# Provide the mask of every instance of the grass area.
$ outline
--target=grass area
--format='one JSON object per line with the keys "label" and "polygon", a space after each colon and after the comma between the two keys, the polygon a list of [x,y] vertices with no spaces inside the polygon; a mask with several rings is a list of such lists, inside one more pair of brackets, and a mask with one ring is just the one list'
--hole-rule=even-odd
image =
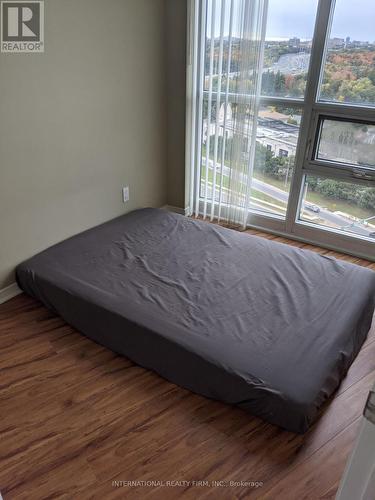
{"label": "grass area", "polygon": [[[201,169],[201,180],[205,181],[206,177],[206,166],[202,164]],[[229,188],[229,179],[227,176],[223,176],[223,187],[225,188]],[[209,168],[208,173],[208,181],[212,183],[213,181],[213,170]],[[220,187],[221,177],[219,173],[217,173],[216,176],[216,187],[218,188]]]}
{"label": "grass area", "polygon": [[290,184],[291,186],[290,180],[287,184],[287,186],[285,186],[285,181],[280,180],[264,174],[255,170],[254,171],[254,178],[255,178],[260,181],[265,182],[286,192],[290,192]]}
{"label": "grass area", "polygon": [[[276,187],[282,189],[288,193],[290,183],[286,189],[283,182],[273,178],[265,176],[261,176],[255,172],[254,178]],[[257,198],[273,203],[277,202],[276,203],[280,205],[286,205],[285,203],[276,199],[271,196],[267,195],[262,192],[252,188],[252,193],[256,193]],[[203,164],[201,167],[201,179],[205,181],[206,175],[206,168]],[[229,179],[227,176],[223,176],[223,188],[229,188]],[[208,175],[208,181],[212,183],[213,181],[213,170],[209,168]],[[217,172],[216,177],[216,183],[217,189],[220,184],[220,180],[221,176]]]}
{"label": "grass area", "polygon": [[[269,203],[274,203],[280,205],[280,207],[285,207],[287,204],[272,197],[256,189],[251,189],[252,197],[256,197],[260,200],[265,201]],[[223,188],[229,188],[229,178],[225,176],[223,178]],[[201,172],[201,179],[205,181],[206,175],[206,167],[202,165]],[[208,175],[208,180],[211,184],[213,181],[213,171],[209,168]],[[220,185],[220,174],[216,174],[216,185],[218,189]],[[268,182],[267,178],[264,182]],[[262,180],[264,179],[259,179]]]}
{"label": "grass area", "polygon": [[364,219],[375,215],[374,213],[370,211],[349,203],[343,200],[333,200],[318,193],[309,191],[307,195],[307,201],[318,205],[324,207],[333,212],[338,211],[344,212],[357,218]]}
{"label": "grass area", "polygon": [[[286,203],[278,200],[256,189],[251,189],[251,198],[253,203],[257,203],[262,204],[264,201],[264,209],[268,211],[282,214],[286,214]],[[212,184],[213,178],[213,171],[209,169],[208,174],[208,182]],[[229,185],[228,178],[224,176],[223,179],[223,187],[228,189]],[[201,175],[201,179],[205,179],[206,171],[205,166],[202,166]],[[218,189],[220,182],[220,175],[216,175],[216,185]],[[268,207],[267,204],[271,204]]]}
{"label": "grass area", "polygon": [[256,198],[258,200],[265,201],[265,202],[277,205],[282,209],[286,209],[286,203],[282,201],[276,199],[262,192],[252,188],[251,192],[252,198]]}
{"label": "grass area", "polygon": [[286,203],[279,201],[268,195],[262,192],[252,188],[251,195],[251,202],[259,208],[259,207],[265,211],[271,213],[283,215],[285,216],[287,208]]}

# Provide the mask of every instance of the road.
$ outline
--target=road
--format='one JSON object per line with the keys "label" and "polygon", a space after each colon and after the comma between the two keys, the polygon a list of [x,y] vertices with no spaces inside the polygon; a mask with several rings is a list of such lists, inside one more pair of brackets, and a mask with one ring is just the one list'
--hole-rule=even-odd
{"label": "road", "polygon": [[[319,217],[329,223],[341,227],[345,227],[345,230],[357,234],[364,236],[368,236],[372,230],[366,228],[362,226],[357,223],[353,228],[349,227],[353,222],[346,218],[336,214],[324,208],[319,206],[320,210]],[[280,201],[287,203],[288,201],[288,193],[265,182],[259,180],[254,177],[252,181],[252,186],[256,189]]]}
{"label": "road", "polygon": [[[319,206],[320,210],[319,214],[317,214],[322,220],[339,228],[345,227],[345,231],[359,235],[368,237],[373,230],[365,227],[346,218],[332,212],[323,207]],[[272,185],[258,179],[254,178],[252,180],[252,185],[255,189],[284,203],[288,203],[288,193]],[[228,178],[230,173],[230,168],[224,165],[223,170],[223,175]],[[209,169],[213,171],[213,160],[209,160]],[[245,174],[242,179],[245,184],[247,181],[247,176]],[[220,172],[221,165],[217,163],[217,172]],[[203,166],[205,163],[205,159],[203,159]]]}

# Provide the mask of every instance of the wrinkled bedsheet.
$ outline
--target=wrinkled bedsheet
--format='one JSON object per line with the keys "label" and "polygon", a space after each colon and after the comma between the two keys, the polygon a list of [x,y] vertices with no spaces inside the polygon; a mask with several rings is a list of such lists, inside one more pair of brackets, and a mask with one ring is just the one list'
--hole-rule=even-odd
{"label": "wrinkled bedsheet", "polygon": [[84,232],[50,248],[18,266],[16,274],[19,285],[27,293],[38,299],[89,338],[125,356],[171,381],[204,396],[238,406],[272,423],[294,432],[305,432],[316,417],[322,404],[338,386],[365,339],[370,328],[375,302],[375,273],[365,268],[296,248],[157,209],[140,209]]}

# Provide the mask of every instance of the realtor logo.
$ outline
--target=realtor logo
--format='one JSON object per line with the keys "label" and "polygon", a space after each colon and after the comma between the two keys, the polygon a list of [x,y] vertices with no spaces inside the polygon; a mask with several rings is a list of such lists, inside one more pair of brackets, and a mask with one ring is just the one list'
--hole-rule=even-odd
{"label": "realtor logo", "polygon": [[15,0],[9,0],[7,1],[1,1],[1,52],[16,53],[44,52],[44,1],[36,1],[26,0],[22,2]]}

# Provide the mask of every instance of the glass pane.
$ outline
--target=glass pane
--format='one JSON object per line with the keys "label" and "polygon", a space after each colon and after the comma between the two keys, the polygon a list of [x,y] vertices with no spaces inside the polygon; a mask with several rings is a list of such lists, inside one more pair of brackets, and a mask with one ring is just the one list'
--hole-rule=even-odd
{"label": "glass pane", "polygon": [[[216,109],[216,99],[212,101],[210,116],[208,120],[208,99],[204,97],[203,104],[202,141],[201,160],[201,170],[200,197],[206,197],[206,183],[207,185],[207,197],[212,198],[212,189],[214,173],[213,167],[215,152]],[[224,141],[223,142],[224,103],[221,103],[219,123],[219,129],[217,145],[216,162],[216,180],[215,199],[219,202],[219,191],[221,180],[221,163]],[[230,155],[228,151],[224,151],[225,156],[223,164],[223,184],[224,188],[228,188],[228,182],[229,178],[226,166],[230,159]],[[230,105],[226,116],[230,116],[229,111],[233,108]],[[206,170],[207,158],[208,156],[208,168]],[[225,145],[227,147],[227,140]]]}
{"label": "glass pane", "polygon": [[[216,99],[212,101],[210,116],[208,118],[208,99],[206,96],[203,101],[202,147],[201,172],[200,195],[202,198],[206,197],[212,200],[212,190],[215,177],[215,199],[218,203],[220,194],[220,186],[222,189],[222,203],[228,203],[228,191],[230,186],[231,166],[233,150],[234,136],[236,127],[235,122],[237,107],[236,102],[229,102],[226,112],[224,98],[220,102],[220,106],[218,120],[218,135],[217,142],[215,138],[216,132],[216,117],[217,103]],[[249,161],[249,152],[251,136],[251,116],[249,113],[243,128],[243,137],[240,139],[242,159],[244,162]],[[247,178],[243,177],[243,182],[245,186],[247,183]],[[214,168],[216,158],[216,167]],[[205,168],[208,163],[208,169]]]}
{"label": "glass pane", "polygon": [[262,94],[268,96],[274,96],[303,98],[306,85],[306,80],[310,57],[311,47],[317,8],[317,0],[269,0],[264,59],[264,66],[262,82]]}
{"label": "glass pane", "polygon": [[[207,0],[206,42],[205,47],[205,60],[204,69],[205,73],[204,80],[204,89],[209,91],[211,56],[211,52],[213,49],[212,70],[212,89],[217,91],[219,80],[219,66],[220,44],[221,16],[221,10],[222,0]],[[226,78],[228,60],[229,48],[228,38],[229,34],[229,23],[230,13],[229,6],[230,2],[227,2],[224,14],[224,35],[222,61],[222,85],[224,90]],[[235,58],[231,58],[231,67],[229,70],[230,75],[233,79],[237,68],[237,63]],[[211,22],[214,15],[214,23]]]}
{"label": "glass pane", "polygon": [[338,229],[347,232],[348,234],[364,236],[375,240],[375,187],[369,187],[345,181],[323,177],[311,176],[306,176],[304,190],[304,194],[300,214],[300,220],[305,221],[329,228]]}
{"label": "glass pane", "polygon": [[262,107],[259,112],[256,145],[256,154],[253,174],[251,203],[253,208],[260,210],[285,216],[289,194],[291,181],[294,171],[296,150],[302,111],[298,109],[277,107]]}
{"label": "glass pane", "polygon": [[346,121],[330,119],[322,119],[320,138],[316,153],[316,158],[341,163],[355,165],[362,165],[375,167],[375,125]]}
{"label": "glass pane", "polygon": [[374,29],[375,9],[375,0],[336,0],[336,4],[332,25],[327,42],[327,51],[323,69],[323,77],[319,99],[325,101],[339,102],[375,106],[375,45],[374,41],[375,35]]}
{"label": "glass pane", "polygon": [[[297,109],[278,107],[262,107],[259,112],[256,141],[256,149],[251,192],[250,207],[254,210],[284,216],[286,212],[292,176],[294,171],[295,157],[302,111]],[[227,110],[225,135],[223,130],[225,111],[225,105],[222,101],[219,113],[219,128],[216,157],[215,192],[216,201],[219,201],[219,188],[222,181],[224,203],[229,182],[233,137],[233,125],[236,108],[236,103],[230,103]],[[216,102],[209,121],[207,117],[207,99],[205,99],[203,109],[201,181],[201,198],[205,195],[207,173],[207,194],[211,199],[214,173],[213,167],[215,155],[215,134]],[[245,127],[245,135],[242,142],[242,153],[244,161],[250,161],[250,122]],[[206,173],[206,162],[207,148],[209,148],[209,167]],[[223,176],[221,179],[221,163],[223,157]],[[247,179],[243,178],[246,184]]]}
{"label": "glass pane", "polygon": [[[306,80],[317,8],[317,0],[269,0],[264,58],[262,85],[262,95],[273,96],[303,98],[306,85]],[[236,79],[241,63],[240,39],[238,31],[239,21],[238,16],[240,0],[234,0],[234,11],[232,32],[231,47],[229,47],[230,19],[230,1],[225,2],[223,33],[224,38],[223,42],[221,88],[225,90],[229,57],[230,53],[229,76],[229,91],[236,92]],[[204,89],[209,90],[210,60],[211,51],[213,47],[212,73],[212,90],[217,90],[219,82],[220,27],[222,0],[216,0],[215,6],[213,0],[207,0],[207,14],[205,56],[205,68]],[[210,23],[214,14],[214,24]]]}

